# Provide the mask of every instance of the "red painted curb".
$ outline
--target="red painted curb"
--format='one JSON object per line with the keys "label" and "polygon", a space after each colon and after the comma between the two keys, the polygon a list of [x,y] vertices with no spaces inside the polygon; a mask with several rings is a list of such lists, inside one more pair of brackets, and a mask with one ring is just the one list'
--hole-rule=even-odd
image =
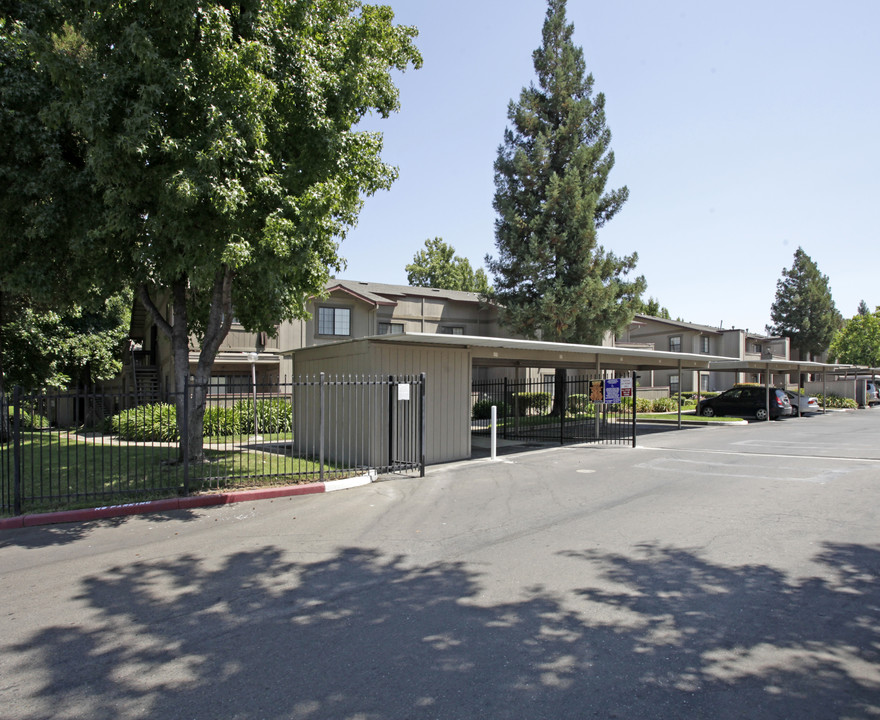
{"label": "red painted curb", "polygon": [[101,507],[46,513],[40,513],[0,519],[0,530],[15,529],[53,524],[88,521],[92,520],[193,508],[217,506],[242,502],[321,493],[325,492],[324,483],[310,483],[310,484],[199,495]]}

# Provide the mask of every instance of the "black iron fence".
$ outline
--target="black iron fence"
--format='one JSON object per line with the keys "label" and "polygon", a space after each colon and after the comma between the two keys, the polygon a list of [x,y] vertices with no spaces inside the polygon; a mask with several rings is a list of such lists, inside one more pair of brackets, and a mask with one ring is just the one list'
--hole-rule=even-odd
{"label": "black iron fence", "polygon": [[498,436],[504,439],[547,442],[570,443],[592,442],[635,446],[636,432],[634,406],[636,389],[632,374],[614,377],[600,376],[567,377],[559,385],[554,379],[502,379],[474,382],[472,386],[472,432],[487,435],[490,431],[492,405],[496,407]]}
{"label": "black iron fence", "polygon": [[[368,473],[425,472],[425,376],[319,376],[239,387],[229,393],[226,388],[207,387],[201,437],[190,432],[187,412],[195,397],[190,386],[182,393],[166,393],[148,404],[138,395],[103,391],[26,394],[16,388],[0,412],[8,415],[5,437],[0,437],[0,512],[17,514],[61,508],[82,507],[233,488],[330,480]],[[182,428],[178,429],[176,404],[184,406]]]}

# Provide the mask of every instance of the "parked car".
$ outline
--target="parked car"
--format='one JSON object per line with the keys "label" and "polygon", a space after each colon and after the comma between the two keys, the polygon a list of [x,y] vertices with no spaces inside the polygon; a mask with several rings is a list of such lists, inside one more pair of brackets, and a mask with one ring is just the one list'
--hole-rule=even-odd
{"label": "parked car", "polygon": [[788,397],[792,408],[792,415],[796,417],[802,414],[813,413],[817,412],[821,410],[821,405],[816,397],[812,396],[803,396],[790,391],[785,391]]}
{"label": "parked car", "polygon": [[[732,416],[753,417],[759,420],[767,420],[767,413],[765,387],[735,387],[725,391],[713,398],[709,398],[700,402],[698,410],[700,415],[708,417],[728,415]],[[792,407],[788,396],[785,391],[770,387],[769,417],[775,419],[792,414]]]}

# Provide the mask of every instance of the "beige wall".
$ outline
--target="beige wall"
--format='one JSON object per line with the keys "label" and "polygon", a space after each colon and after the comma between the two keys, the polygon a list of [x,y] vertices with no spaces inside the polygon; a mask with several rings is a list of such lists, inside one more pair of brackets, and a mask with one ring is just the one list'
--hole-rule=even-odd
{"label": "beige wall", "polygon": [[[415,375],[426,372],[426,460],[428,464],[465,459],[470,456],[470,420],[471,356],[468,350],[461,348],[433,348],[363,340],[322,347],[308,348],[294,354],[292,365],[293,375],[339,374],[356,376],[371,375]],[[378,428],[377,437],[357,440],[367,445],[381,458],[388,441],[384,428]]]}

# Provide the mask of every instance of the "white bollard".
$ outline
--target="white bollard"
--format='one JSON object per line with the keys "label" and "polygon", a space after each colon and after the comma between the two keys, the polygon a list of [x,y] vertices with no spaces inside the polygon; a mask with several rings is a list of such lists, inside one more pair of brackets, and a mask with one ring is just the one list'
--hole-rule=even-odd
{"label": "white bollard", "polygon": [[494,404],[491,408],[491,427],[490,431],[491,443],[491,460],[496,460],[497,448],[497,408]]}

